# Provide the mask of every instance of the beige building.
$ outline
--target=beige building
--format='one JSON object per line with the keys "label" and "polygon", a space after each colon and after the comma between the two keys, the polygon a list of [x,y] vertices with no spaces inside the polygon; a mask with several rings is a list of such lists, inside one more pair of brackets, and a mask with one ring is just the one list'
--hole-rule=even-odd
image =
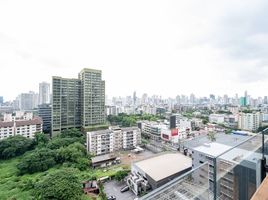
{"label": "beige building", "polygon": [[101,155],[111,153],[116,151],[123,150],[133,149],[138,146],[141,142],[141,133],[139,128],[133,127],[128,128],[110,127],[109,129],[97,131],[89,132],[87,134],[87,151],[95,155]]}
{"label": "beige building", "polygon": [[238,116],[238,128],[243,130],[252,131],[257,131],[257,130],[261,125],[261,113],[259,112],[255,112],[257,113],[239,113]]}

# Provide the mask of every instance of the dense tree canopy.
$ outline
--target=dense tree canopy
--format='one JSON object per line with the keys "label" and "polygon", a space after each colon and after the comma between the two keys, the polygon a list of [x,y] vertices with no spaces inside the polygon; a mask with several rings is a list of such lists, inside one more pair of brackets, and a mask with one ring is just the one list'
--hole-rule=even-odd
{"label": "dense tree canopy", "polygon": [[79,158],[85,158],[87,154],[85,147],[82,144],[78,143],[74,143],[66,147],[61,147],[57,152],[57,158],[58,162],[62,163],[67,162],[77,162]]}
{"label": "dense tree canopy", "polygon": [[45,200],[74,200],[81,199],[82,191],[81,185],[78,179],[75,174],[76,174],[74,170],[68,169],[64,169],[66,170],[60,170],[54,173],[52,173],[48,175],[42,180],[36,184],[34,192],[36,199]]}
{"label": "dense tree canopy", "polygon": [[33,149],[34,145],[34,141],[31,139],[23,137],[23,136],[18,135],[16,136],[10,137],[6,139],[0,141],[0,159],[7,159],[24,154],[27,151]]}
{"label": "dense tree canopy", "polygon": [[122,180],[128,175],[128,171],[124,170],[122,170],[118,171],[115,175],[115,179],[118,181],[121,181]]}
{"label": "dense tree canopy", "polygon": [[63,131],[62,132],[59,136],[59,137],[63,138],[67,138],[67,137],[71,138],[78,137],[83,137],[83,133],[77,129],[75,128],[71,128],[73,129],[67,129]]}
{"label": "dense tree canopy", "polygon": [[24,156],[21,160],[17,167],[19,170],[19,174],[22,174],[40,172],[48,170],[51,167],[55,165],[56,165],[56,152],[50,149],[46,148],[41,148],[43,149],[37,149],[31,153]]}
{"label": "dense tree canopy", "polygon": [[55,137],[57,138],[52,138],[54,139],[50,140],[47,146],[48,148],[53,149],[59,149],[59,148],[68,146],[73,143],[78,142],[82,142],[81,138],[73,137],[75,138],[67,138]]}
{"label": "dense tree canopy", "polygon": [[34,140],[36,145],[40,147],[42,147],[46,146],[47,142],[48,144],[49,139],[48,135],[47,135],[43,133],[37,133],[35,134],[35,138]]}
{"label": "dense tree canopy", "polygon": [[128,115],[124,113],[120,113],[120,114],[116,116],[112,115],[109,115],[107,119],[113,125],[119,125],[125,127],[135,126],[138,120],[144,120],[155,121],[159,119],[160,117],[160,116],[145,114],[141,115],[141,114],[132,115]]}

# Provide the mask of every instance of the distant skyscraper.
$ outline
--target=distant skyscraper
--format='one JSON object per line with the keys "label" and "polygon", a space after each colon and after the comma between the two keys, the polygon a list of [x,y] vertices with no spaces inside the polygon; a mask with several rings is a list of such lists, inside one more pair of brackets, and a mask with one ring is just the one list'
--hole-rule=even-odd
{"label": "distant skyscraper", "polygon": [[31,110],[37,107],[38,101],[38,94],[34,92],[30,91],[29,93],[24,93],[20,94],[18,98],[19,108],[21,110]]}
{"label": "distant skyscraper", "polygon": [[79,79],[72,79],[57,77],[53,77],[52,86],[52,92],[53,96],[52,101],[52,136],[64,129],[73,128],[81,128],[86,129],[96,125],[100,125],[105,123],[105,83],[102,79],[100,70],[88,69],[83,69],[79,74]]}
{"label": "distant skyscraper", "polygon": [[210,98],[211,100],[215,100],[215,95],[211,94],[210,93]]}
{"label": "distant skyscraper", "polygon": [[195,96],[196,95],[192,94],[190,96],[190,103],[193,104],[195,103]]}
{"label": "distant skyscraper", "polygon": [[225,94],[223,98],[224,104],[228,104],[229,102],[228,97],[229,96]]}
{"label": "distant skyscraper", "polygon": [[263,104],[264,102],[264,104],[268,104],[268,100],[267,96],[264,96]]}
{"label": "distant skyscraper", "polygon": [[50,84],[45,82],[41,82],[43,83],[39,83],[39,105],[43,104],[47,104],[50,103]]}
{"label": "distant skyscraper", "polygon": [[133,104],[136,105],[137,96],[136,95],[136,91],[134,91],[133,96]]}
{"label": "distant skyscraper", "polygon": [[0,96],[0,105],[2,105],[4,103],[3,96]]}

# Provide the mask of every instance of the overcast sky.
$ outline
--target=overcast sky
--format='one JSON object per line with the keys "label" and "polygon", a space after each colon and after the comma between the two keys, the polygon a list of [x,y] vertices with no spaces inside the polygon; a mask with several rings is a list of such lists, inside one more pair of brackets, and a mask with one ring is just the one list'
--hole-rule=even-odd
{"label": "overcast sky", "polygon": [[206,96],[211,93],[218,95],[228,94],[233,96],[237,93],[242,95],[246,89],[254,97],[268,95],[268,0],[226,0],[222,1],[212,0],[161,0],[132,0],[83,1],[51,0],[42,1],[34,0],[0,0],[0,94],[7,100],[15,98],[19,93],[31,90],[37,91],[39,82],[45,81],[50,82],[53,75],[65,77],[77,77],[78,72],[85,67],[103,70],[103,78],[106,82],[106,92],[109,97],[131,95],[135,89],[139,97],[144,93],[174,97],[178,94],[187,94],[194,93],[198,96]]}

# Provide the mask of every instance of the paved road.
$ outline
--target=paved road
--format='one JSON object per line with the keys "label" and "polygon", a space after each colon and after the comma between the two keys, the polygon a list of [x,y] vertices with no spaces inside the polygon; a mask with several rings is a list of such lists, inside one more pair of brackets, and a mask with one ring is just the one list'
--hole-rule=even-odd
{"label": "paved road", "polygon": [[104,183],[104,190],[107,196],[108,197],[112,195],[116,197],[116,200],[133,200],[137,197],[130,191],[129,191],[122,193],[120,192],[121,188],[125,186],[127,184],[123,183],[119,183],[115,181],[111,181]]}

